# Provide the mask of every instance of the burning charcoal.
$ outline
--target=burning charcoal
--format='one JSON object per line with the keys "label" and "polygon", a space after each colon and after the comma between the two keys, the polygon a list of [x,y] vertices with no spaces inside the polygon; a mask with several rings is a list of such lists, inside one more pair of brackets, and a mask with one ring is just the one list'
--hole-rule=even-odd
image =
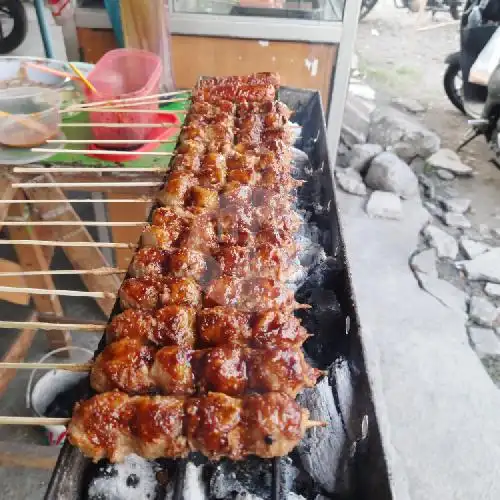
{"label": "burning charcoal", "polygon": [[122,464],[104,464],[99,466],[96,473],[90,483],[88,490],[88,500],[135,500],[139,498],[150,500],[154,500],[160,497],[160,492],[161,488],[156,479],[157,464],[148,461],[135,455],[129,455]]}
{"label": "burning charcoal", "polygon": [[305,390],[298,398],[301,405],[308,408],[313,419],[327,422],[327,426],[313,429],[308,435],[298,446],[298,452],[304,468],[317,483],[326,491],[330,493],[344,493],[348,485],[347,468],[353,433],[350,428],[353,424],[354,414],[354,392],[351,375],[347,361],[343,360],[334,364],[331,369],[331,377],[335,382],[334,386],[330,385],[327,378],[322,379],[315,388]]}
{"label": "burning charcoal", "polygon": [[242,462],[235,462],[224,460],[217,464],[214,470],[210,483],[210,495],[217,499],[224,499],[234,493],[255,495],[264,499],[269,499],[271,494],[272,478],[272,466],[270,461],[260,460],[256,458],[252,458]]}
{"label": "burning charcoal", "polygon": [[309,357],[316,363],[317,367],[324,369],[328,367],[336,358],[338,353],[344,348],[343,343],[347,341],[347,336],[345,336],[345,317],[342,312],[340,305],[333,291],[314,288],[310,289],[306,288],[307,283],[296,293],[296,297],[299,302],[306,303],[312,305],[311,309],[302,310],[299,315],[302,320],[304,327],[314,335],[306,342],[304,347]]}
{"label": "burning charcoal", "polygon": [[184,480],[183,493],[182,497],[185,499],[204,500],[207,498],[205,484],[203,480],[203,466],[197,466],[190,462],[187,462]]}

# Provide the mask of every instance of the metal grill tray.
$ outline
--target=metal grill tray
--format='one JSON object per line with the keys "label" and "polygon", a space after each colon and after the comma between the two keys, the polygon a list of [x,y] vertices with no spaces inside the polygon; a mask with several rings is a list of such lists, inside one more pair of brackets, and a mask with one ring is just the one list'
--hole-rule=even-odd
{"label": "metal grill tray", "polygon": [[[323,498],[384,500],[392,498],[388,474],[363,356],[358,317],[340,225],[332,179],[333,163],[328,152],[325,120],[319,92],[310,90],[281,87],[278,97],[294,111],[292,120],[302,126],[302,137],[296,145],[308,155],[313,174],[298,192],[298,209],[312,205],[322,207],[314,211],[308,222],[316,227],[316,235],[327,254],[329,266],[311,271],[321,274],[297,291],[299,301],[310,302],[313,306],[303,319],[305,326],[315,335],[303,346],[306,354],[317,366],[329,369],[329,379],[340,422],[338,426],[345,434],[347,445],[343,463],[331,463],[331,475],[346,483],[339,492]],[[85,499],[90,478],[97,468],[67,441],[61,451],[45,496],[46,500],[73,499]],[[267,469],[271,478],[265,497],[277,500],[286,498],[286,469],[289,459],[260,460]],[[336,379],[335,363],[341,359],[348,368],[352,403],[360,423],[358,432],[353,432],[342,409],[342,389]],[[175,481],[174,500],[181,500],[186,460],[165,461],[169,468],[174,467],[175,471],[171,477]],[[309,499],[325,493],[320,487],[299,492]],[[324,307],[337,310],[338,314],[334,322],[322,314]],[[87,386],[80,387],[82,399],[90,396],[92,390]],[[96,353],[104,348],[105,341],[103,336]],[[120,312],[118,300],[111,316]],[[204,462],[201,457],[195,455],[194,460]],[[293,452],[290,457],[296,459]]]}

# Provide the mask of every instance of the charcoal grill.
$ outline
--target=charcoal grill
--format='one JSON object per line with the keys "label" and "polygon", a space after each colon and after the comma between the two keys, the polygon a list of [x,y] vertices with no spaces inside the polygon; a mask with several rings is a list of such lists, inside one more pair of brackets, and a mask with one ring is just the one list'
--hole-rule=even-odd
{"label": "charcoal grill", "polygon": [[[314,500],[320,494],[323,498],[384,500],[392,498],[388,473],[364,361],[359,324],[332,181],[333,161],[329,156],[324,115],[319,92],[282,86],[279,98],[295,111],[292,120],[302,126],[302,134],[296,146],[308,155],[310,165],[305,185],[298,192],[298,209],[307,211],[308,228],[325,250],[328,258],[318,266],[313,267],[306,281],[297,291],[300,300],[313,306],[303,319],[305,325],[314,335],[304,346],[305,352],[316,365],[324,369],[330,367],[330,381],[338,417],[337,431],[345,434],[345,450],[340,461],[328,463],[332,475],[341,486],[336,492],[327,494],[323,488],[309,479],[302,480],[307,475],[301,467],[294,450],[290,458],[259,461],[259,465],[270,480],[266,482],[261,475],[252,479],[255,483],[259,482],[259,496],[275,500],[286,499],[290,483],[287,473],[291,461],[297,466],[302,482],[297,493]],[[46,500],[67,499],[85,499],[89,481],[96,470],[95,466],[67,441],[61,451],[45,496]],[[164,461],[163,467],[167,470],[174,489],[173,498],[179,500],[183,499],[183,485],[187,461]],[[343,388],[335,378],[335,367],[340,359],[348,368],[354,415],[345,415]],[[89,395],[90,387],[80,387],[82,398]],[[163,489],[156,495],[163,500],[166,496]],[[112,315],[121,311],[117,302]],[[98,352],[105,346],[103,337],[98,348]],[[224,466],[232,467],[225,462]]]}

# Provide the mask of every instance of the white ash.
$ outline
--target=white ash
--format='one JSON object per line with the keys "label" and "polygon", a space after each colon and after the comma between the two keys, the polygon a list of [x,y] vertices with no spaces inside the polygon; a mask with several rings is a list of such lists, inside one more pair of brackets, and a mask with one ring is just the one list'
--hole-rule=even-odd
{"label": "white ash", "polygon": [[[223,460],[215,465],[210,481],[210,496],[217,499],[225,499],[235,494],[251,494],[259,497],[268,498],[272,485],[272,466],[270,460],[263,460],[251,457],[244,461],[238,462],[227,460]],[[183,497],[187,499],[191,497]]]}
{"label": "white ash", "polygon": [[203,480],[203,465],[197,466],[191,462],[186,463],[186,470],[185,474],[182,494],[184,499],[195,500],[205,500],[209,497],[207,497],[205,484]]}
{"label": "white ash", "polygon": [[[310,411],[311,419],[325,421],[328,425],[311,429],[298,446],[297,450],[304,468],[313,479],[329,493],[341,493],[348,487],[348,478],[334,472],[346,471],[346,460],[348,460],[352,431],[354,407],[354,395],[350,371],[346,361],[341,361],[332,367],[333,371],[332,378],[335,382],[334,388],[330,385],[327,378],[323,378],[314,388],[304,390],[298,397],[298,401]],[[334,395],[334,390],[337,396],[338,403],[341,414],[338,413]]]}
{"label": "white ash", "polygon": [[306,500],[306,498],[293,492],[288,492],[285,497],[285,500]]}
{"label": "white ash", "polygon": [[235,500],[264,500],[262,497],[254,495],[247,493],[238,493],[234,499]]}
{"label": "white ash", "polygon": [[135,500],[140,499],[154,500],[157,494],[159,484],[156,478],[156,464],[148,461],[136,455],[128,455],[122,464],[108,464],[102,471],[103,475],[95,477],[91,480],[88,491],[88,500],[105,498],[107,500]]}

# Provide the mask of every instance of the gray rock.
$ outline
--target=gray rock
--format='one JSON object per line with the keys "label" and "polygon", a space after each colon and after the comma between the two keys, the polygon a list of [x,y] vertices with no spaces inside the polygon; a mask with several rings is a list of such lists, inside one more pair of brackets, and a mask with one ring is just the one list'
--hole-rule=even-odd
{"label": "gray rock", "polygon": [[454,237],[436,226],[432,225],[428,225],[423,229],[423,234],[432,247],[436,249],[438,257],[443,258],[455,259],[458,254],[458,245]]}
{"label": "gray rock", "polygon": [[425,160],[419,157],[415,157],[409,164],[410,168],[419,176],[424,174],[424,169],[425,171],[426,164]]}
{"label": "gray rock", "polygon": [[442,218],[443,218],[444,213],[438,206],[433,203],[429,201],[422,202],[424,206],[431,215],[435,217]]}
{"label": "gray rock", "polygon": [[500,283],[500,248],[494,248],[469,261],[462,263],[460,267],[464,270],[469,280],[480,280],[489,281],[495,283]]}
{"label": "gray rock", "polygon": [[500,284],[492,283],[487,283],[485,286],[484,290],[487,295],[493,298],[500,298]]}
{"label": "gray rock", "polygon": [[435,248],[430,248],[416,254],[411,258],[410,265],[412,269],[416,272],[418,272],[434,278],[438,278],[438,273],[436,265],[437,256]]}
{"label": "gray rock", "polygon": [[479,224],[479,227],[478,227],[480,235],[485,238],[489,238],[491,235],[490,229],[487,224]]}
{"label": "gray rock", "polygon": [[491,231],[492,233],[496,238],[500,238],[500,228],[495,228]]}
{"label": "gray rock", "polygon": [[408,112],[415,114],[422,113],[426,111],[426,107],[418,101],[413,99],[401,97],[397,97],[392,99],[392,104],[401,109]]}
{"label": "gray rock", "polygon": [[489,246],[481,242],[478,242],[465,237],[460,238],[460,247],[467,257],[469,259],[473,259],[489,250],[490,248]]}
{"label": "gray rock", "polygon": [[418,272],[416,274],[421,287],[443,304],[443,305],[456,312],[464,315],[464,321],[466,316],[466,310],[467,296],[465,292],[457,288],[447,281]]}
{"label": "gray rock", "polygon": [[464,198],[451,198],[447,199],[441,199],[441,203],[447,211],[456,213],[463,214],[469,210],[471,205],[471,200]]}
{"label": "gray rock", "polygon": [[450,171],[456,175],[461,176],[465,176],[472,175],[473,169],[467,165],[463,164],[459,156],[452,150],[443,148],[438,151],[427,159],[427,163],[434,168]]}
{"label": "gray rock", "polygon": [[360,174],[356,171],[350,168],[340,170],[338,169],[335,170],[335,175],[338,183],[341,188],[348,193],[360,196],[364,196],[367,192],[366,187]]}
{"label": "gray rock", "polygon": [[361,143],[362,144],[366,142],[370,126],[370,117],[372,110],[371,106],[367,104],[364,100],[356,96],[349,94],[346,101],[344,115],[342,121],[342,138],[345,143],[350,146]]}
{"label": "gray rock", "polygon": [[418,179],[408,165],[394,154],[390,152],[384,152],[373,159],[365,178],[365,182],[368,187],[377,190],[393,192],[404,198],[412,198],[418,194]]}
{"label": "gray rock", "polygon": [[442,169],[438,169],[436,172],[436,174],[441,180],[450,181],[455,179],[455,174],[450,171]]}
{"label": "gray rock", "polygon": [[374,191],[371,195],[366,205],[366,211],[369,216],[391,219],[402,219],[402,206],[400,197],[393,193],[381,191]]}
{"label": "gray rock", "polygon": [[463,214],[451,212],[446,212],[443,216],[443,220],[446,225],[450,227],[453,227],[462,229],[466,229],[471,227],[471,223]]}
{"label": "gray rock", "polygon": [[374,143],[379,144],[385,149],[390,148],[400,157],[405,160],[409,161],[418,156],[424,158],[428,157],[440,149],[440,140],[439,136],[425,127],[415,119],[406,115],[398,110],[386,107],[379,107],[374,110],[371,116],[371,121],[368,136],[368,141]]}
{"label": "gray rock", "polygon": [[349,165],[350,168],[362,174],[366,173],[368,169],[370,163],[378,154],[382,153],[383,149],[380,145],[376,144],[357,144],[352,147],[351,153],[351,157]]}
{"label": "gray rock", "polygon": [[496,307],[487,299],[483,297],[477,296],[472,296],[469,305],[469,316],[471,320],[479,325],[491,328],[495,322],[498,316],[498,311]]}
{"label": "gray rock", "polygon": [[470,326],[468,330],[469,337],[474,348],[477,354],[481,357],[489,355],[500,355],[500,340],[499,338],[493,329]]}
{"label": "gray rock", "polygon": [[419,184],[423,187],[424,195],[425,196],[431,199],[435,198],[436,194],[435,186],[433,182],[433,181],[423,174],[419,174],[418,177]]}

